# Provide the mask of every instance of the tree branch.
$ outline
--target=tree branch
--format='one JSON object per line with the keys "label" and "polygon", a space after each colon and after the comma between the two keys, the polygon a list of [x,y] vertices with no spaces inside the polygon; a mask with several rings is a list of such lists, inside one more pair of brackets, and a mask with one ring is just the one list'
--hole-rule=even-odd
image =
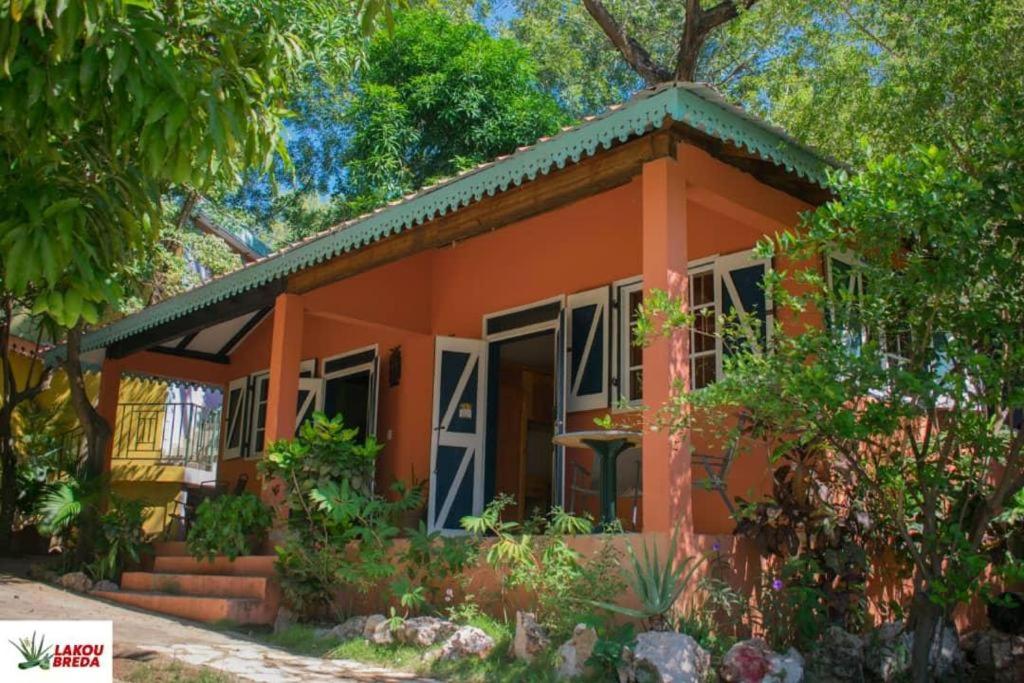
{"label": "tree branch", "polygon": [[655,62],[648,51],[633,38],[627,35],[625,30],[608,11],[600,0],[584,0],[584,6],[626,61],[628,65],[650,85],[672,80],[672,75],[670,71]]}

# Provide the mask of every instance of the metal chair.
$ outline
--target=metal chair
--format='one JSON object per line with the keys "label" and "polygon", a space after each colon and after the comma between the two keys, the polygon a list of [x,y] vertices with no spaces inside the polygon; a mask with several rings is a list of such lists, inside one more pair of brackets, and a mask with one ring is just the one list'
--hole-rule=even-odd
{"label": "metal chair", "polygon": [[707,473],[707,478],[698,483],[705,485],[710,490],[717,491],[732,516],[736,511],[735,505],[728,495],[727,488],[728,477],[742,437],[751,425],[751,416],[745,412],[740,412],[736,430],[729,442],[723,454],[717,455],[702,453],[693,453],[692,462],[703,467]]}

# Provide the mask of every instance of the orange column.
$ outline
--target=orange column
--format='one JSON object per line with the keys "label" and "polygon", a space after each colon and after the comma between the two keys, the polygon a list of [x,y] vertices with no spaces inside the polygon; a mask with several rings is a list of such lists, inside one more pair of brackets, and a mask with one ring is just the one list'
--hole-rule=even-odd
{"label": "orange column", "polygon": [[267,405],[266,443],[281,439],[293,438],[295,429],[302,342],[304,310],[300,295],[282,294],[277,297],[274,310],[269,373],[269,389]]}
{"label": "orange column", "polygon": [[[688,434],[669,434],[665,428],[658,425],[658,410],[669,404],[677,388],[687,384],[689,373],[689,334],[685,331],[678,331],[668,338],[659,338],[643,350],[643,400],[647,409],[642,447],[643,519],[644,531],[661,532],[672,531],[679,522],[684,538],[692,534],[691,477],[691,459]],[[677,160],[665,157],[645,164],[642,174],[642,253],[645,290],[660,289],[688,305],[686,184],[682,168]]]}
{"label": "orange column", "polygon": [[97,404],[97,412],[107,423],[111,430],[111,437],[108,441],[104,460],[103,471],[109,473],[111,469],[112,458],[115,442],[117,438],[117,415],[118,401],[121,379],[121,364],[115,360],[105,359],[101,365],[100,381]]}

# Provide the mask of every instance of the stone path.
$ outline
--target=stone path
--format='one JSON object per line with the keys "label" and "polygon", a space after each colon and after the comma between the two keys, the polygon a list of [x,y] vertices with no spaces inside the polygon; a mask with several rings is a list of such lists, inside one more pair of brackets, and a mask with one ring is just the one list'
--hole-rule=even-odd
{"label": "stone path", "polygon": [[331,660],[295,655],[248,639],[238,634],[210,630],[189,622],[130,609],[17,577],[10,566],[0,565],[0,619],[83,619],[112,620],[114,628],[114,657],[141,660],[162,656],[175,658],[189,664],[210,667],[246,680],[274,682],[327,681],[359,683],[431,683],[412,674],[390,671],[348,660]]}

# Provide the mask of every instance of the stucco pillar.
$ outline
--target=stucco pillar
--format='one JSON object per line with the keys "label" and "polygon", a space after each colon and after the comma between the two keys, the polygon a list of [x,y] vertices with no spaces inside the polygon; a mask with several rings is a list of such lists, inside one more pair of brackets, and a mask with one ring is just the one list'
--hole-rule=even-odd
{"label": "stucco pillar", "polygon": [[[681,524],[681,534],[687,538],[692,533],[691,476],[691,459],[688,434],[671,434],[657,424],[658,411],[669,402],[678,388],[686,386],[689,374],[689,334],[685,331],[678,331],[668,338],[659,338],[643,350],[643,402],[646,407],[642,447],[643,531],[664,532],[673,530],[677,523]],[[642,256],[645,293],[655,289],[665,291],[688,306],[686,184],[681,166],[675,159],[666,157],[645,163],[642,173]]]}
{"label": "stucco pillar", "polygon": [[265,439],[268,445],[275,440],[292,438],[295,431],[302,343],[304,310],[300,295],[284,293],[277,296],[274,309],[271,345]]}
{"label": "stucco pillar", "polygon": [[112,465],[112,458],[117,437],[117,412],[122,370],[119,362],[109,359],[105,359],[101,366],[99,386],[96,409],[100,416],[104,418],[111,430],[111,437],[107,443],[104,457],[103,472],[110,473]]}

